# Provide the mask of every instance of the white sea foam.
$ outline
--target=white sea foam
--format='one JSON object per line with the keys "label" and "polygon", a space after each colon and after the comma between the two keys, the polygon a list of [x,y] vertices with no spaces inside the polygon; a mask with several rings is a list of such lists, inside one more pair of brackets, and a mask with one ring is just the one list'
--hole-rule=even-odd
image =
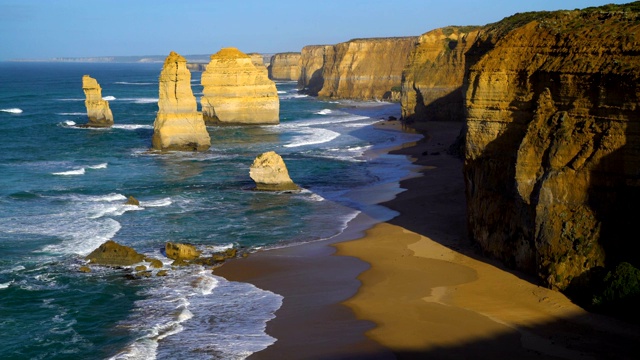
{"label": "white sea foam", "polygon": [[72,170],[61,172],[57,172],[51,173],[54,175],[67,176],[80,175],[84,175],[85,173],[85,168],[81,168],[79,169]]}
{"label": "white sea foam", "polygon": [[140,204],[143,207],[164,207],[168,206],[172,204],[172,202],[171,198],[165,198],[161,199],[148,201],[141,201]]}
{"label": "white sea foam", "polygon": [[19,272],[20,271],[25,270],[25,267],[21,265],[17,265],[19,266],[15,266],[10,269],[6,269],[2,271],[0,271],[0,274],[9,273]]}
{"label": "white sea foam", "polygon": [[85,112],[71,112],[69,113],[57,113],[57,115],[66,116],[85,116],[88,114]]}
{"label": "white sea foam", "polygon": [[127,200],[127,197],[121,194],[115,193],[109,193],[111,194],[95,196],[91,196],[83,195],[85,196],[72,195],[71,198],[78,201],[104,202],[124,201]]}
{"label": "white sea foam", "polygon": [[106,101],[111,101],[116,100],[116,97],[112,96],[104,96],[102,99]]}
{"label": "white sea foam", "polygon": [[130,82],[122,81],[120,82],[115,82],[115,84],[128,85],[138,85],[136,86],[145,85],[154,85],[154,83],[148,82]]}
{"label": "white sea foam", "polygon": [[121,98],[123,99],[118,99],[118,101],[132,102],[138,104],[145,104],[152,103],[156,103],[160,100],[157,98]]}
{"label": "white sea foam", "polygon": [[286,94],[287,92],[288,91],[284,91],[278,90],[277,93],[280,94]]}
{"label": "white sea foam", "polygon": [[1,112],[5,112],[15,114],[19,114],[23,113],[23,110],[19,108],[8,108],[6,109],[0,109]]}
{"label": "white sea foam", "polygon": [[13,280],[5,283],[0,283],[0,290],[8,288],[14,281]]}
{"label": "white sea foam", "polygon": [[66,120],[60,124],[63,126],[66,127],[73,127],[77,124],[73,121],[69,120]]}
{"label": "white sea foam", "polygon": [[109,163],[103,163],[99,164],[90,166],[87,166],[87,168],[92,169],[103,169],[107,168],[108,164]]}
{"label": "white sea foam", "polygon": [[332,110],[330,109],[324,109],[322,110],[321,110],[315,113],[316,114],[323,115],[327,115],[332,113]]}
{"label": "white sea foam", "polygon": [[294,136],[294,137],[290,143],[283,145],[285,147],[289,148],[293,147],[297,147],[309,145],[315,145],[332,141],[333,140],[340,136],[340,134],[331,130],[318,128],[308,128],[306,129],[298,129],[297,131],[302,133],[303,135]]}
{"label": "white sea foam", "polygon": [[280,96],[279,95],[279,99],[282,100],[293,99],[300,98],[304,98],[309,96],[310,95],[302,94],[288,94]]}
{"label": "white sea foam", "polygon": [[133,124],[116,124],[112,125],[112,128],[128,130],[145,129],[153,129],[153,125]]}

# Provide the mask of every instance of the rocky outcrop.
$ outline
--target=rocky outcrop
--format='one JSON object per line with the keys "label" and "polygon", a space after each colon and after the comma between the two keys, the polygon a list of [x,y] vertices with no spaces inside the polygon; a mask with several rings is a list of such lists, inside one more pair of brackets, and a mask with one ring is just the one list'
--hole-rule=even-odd
{"label": "rocky outcrop", "polygon": [[130,195],[125,203],[127,205],[129,205],[140,206],[140,202],[135,197],[131,196]]}
{"label": "rocky outcrop", "polygon": [[191,75],[186,66],[186,59],[172,51],[165,61],[159,79],[159,98],[158,105],[159,109],[154,124],[154,134],[152,140],[154,150],[180,150],[203,151],[210,147],[210,137],[208,133],[201,113],[197,111],[197,104],[191,88]]}
{"label": "rocky outcrop", "polygon": [[421,121],[428,120],[439,121],[464,121],[464,96],[462,88],[465,72],[465,55],[477,38],[480,27],[448,27],[435,29],[420,36],[416,45],[410,54],[408,62],[402,74],[402,88],[401,93],[402,117],[408,121]]}
{"label": "rocky outcrop", "polygon": [[417,37],[399,37],[397,38],[383,38],[357,39],[335,45],[325,50],[323,73],[323,86],[317,95],[322,98],[343,99],[374,100],[390,99],[392,89],[401,87],[402,72],[406,64],[410,53],[417,41]]}
{"label": "rocky outcrop", "polygon": [[205,70],[207,64],[205,63],[189,63],[189,61],[186,65],[187,69],[192,72],[201,72]]}
{"label": "rocky outcrop", "polygon": [[466,154],[464,169],[468,206],[469,233],[484,251],[515,267],[537,275],[553,288],[564,289],[599,266],[613,266],[622,260],[640,266],[640,256],[630,235],[635,233],[640,197],[640,27],[639,6],[633,3],[574,11],[517,14],[482,30],[466,57],[470,68],[465,84],[467,115]]}
{"label": "rocky outcrop", "polygon": [[268,69],[269,73],[269,78],[273,80],[286,81],[298,81],[301,72],[300,69],[301,53],[293,52],[289,52],[285,53],[279,53],[272,56],[270,62]]}
{"label": "rocky outcrop", "polygon": [[256,184],[256,190],[273,191],[286,191],[299,190],[298,186],[294,184],[290,177],[287,169],[282,157],[273,151],[270,151],[257,156],[250,168],[250,176]]}
{"label": "rocky outcrop", "polygon": [[110,266],[128,266],[145,261],[145,256],[136,252],[135,250],[127,246],[121,245],[111,240],[108,240],[84,258],[91,264]]}
{"label": "rocky outcrop", "polygon": [[298,90],[302,91],[311,95],[316,96],[323,86],[324,82],[323,78],[324,58],[326,52],[334,46],[330,45],[310,45],[302,48],[300,59],[300,75],[298,81]]}
{"label": "rocky outcrop", "polygon": [[260,70],[265,69],[267,69],[267,66],[265,64],[263,55],[259,53],[248,53],[247,55],[249,56],[254,66]]}
{"label": "rocky outcrop", "polygon": [[267,70],[263,65],[261,70],[253,64],[250,57],[235,48],[225,48],[211,56],[211,60],[202,76],[201,81],[203,88],[203,95],[201,99],[202,110],[206,123],[211,125],[228,124],[279,124],[279,100],[275,83],[268,78]]}
{"label": "rocky outcrop", "polygon": [[88,75],[84,75],[82,79],[82,86],[85,96],[85,105],[89,122],[84,126],[91,127],[109,127],[114,124],[112,112],[111,112],[108,101],[102,99],[102,90],[96,79],[93,78]]}
{"label": "rocky outcrop", "polygon": [[175,243],[167,242],[165,245],[165,252],[167,257],[174,260],[192,260],[197,258],[200,256],[201,252],[196,249],[194,245],[188,244]]}

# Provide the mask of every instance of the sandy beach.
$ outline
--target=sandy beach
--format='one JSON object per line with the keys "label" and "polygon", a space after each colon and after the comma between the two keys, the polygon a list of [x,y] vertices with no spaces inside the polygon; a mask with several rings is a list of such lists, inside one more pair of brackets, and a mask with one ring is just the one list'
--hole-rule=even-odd
{"label": "sandy beach", "polygon": [[[505,268],[499,263],[479,255],[467,237],[462,160],[445,152],[460,132],[461,124],[430,122],[420,126],[426,139],[391,152],[412,157],[417,174],[401,182],[400,187],[407,190],[398,194],[392,189],[388,190],[396,197],[381,204],[400,213],[394,218],[384,223],[362,214],[352,221],[344,233],[330,240],[261,252],[244,259],[234,260],[215,270],[216,274],[231,280],[244,281],[285,296],[283,305],[267,326],[266,332],[277,339],[274,345],[252,355],[249,359],[461,359],[466,358],[507,359],[636,359],[639,349],[640,327],[611,318],[586,312],[560,293],[538,286],[534,278]],[[378,124],[401,132],[400,124],[394,121]]]}

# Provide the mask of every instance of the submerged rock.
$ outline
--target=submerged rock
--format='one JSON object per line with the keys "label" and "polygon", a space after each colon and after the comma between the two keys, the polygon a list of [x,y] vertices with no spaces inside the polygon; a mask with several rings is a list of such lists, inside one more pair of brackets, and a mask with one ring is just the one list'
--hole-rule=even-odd
{"label": "submerged rock", "polygon": [[108,101],[104,100],[101,93],[101,88],[96,79],[93,78],[88,75],[84,75],[82,79],[82,86],[85,96],[85,107],[86,107],[89,120],[85,126],[90,127],[109,127],[114,124],[112,112],[111,112]]}
{"label": "submerged rock", "polygon": [[295,185],[289,176],[288,171],[282,157],[273,151],[269,151],[257,156],[250,168],[250,176],[256,184],[256,190],[275,191],[280,191],[301,190],[296,184]]}
{"label": "submerged rock", "polygon": [[131,205],[140,206],[140,204],[138,200],[132,196],[129,196],[127,202],[126,201],[125,205]]}
{"label": "submerged rock", "polygon": [[112,240],[109,240],[100,246],[84,258],[92,264],[111,266],[129,266],[141,262],[145,260],[145,256],[137,252],[130,247],[119,244]]}
{"label": "submerged rock", "polygon": [[152,139],[153,149],[158,150],[179,150],[202,151],[207,150],[210,146],[210,137],[208,133],[201,113],[197,111],[197,104],[191,88],[191,75],[186,65],[186,59],[172,51],[166,59],[159,78],[159,98],[158,105],[159,109],[154,124],[154,134]]}

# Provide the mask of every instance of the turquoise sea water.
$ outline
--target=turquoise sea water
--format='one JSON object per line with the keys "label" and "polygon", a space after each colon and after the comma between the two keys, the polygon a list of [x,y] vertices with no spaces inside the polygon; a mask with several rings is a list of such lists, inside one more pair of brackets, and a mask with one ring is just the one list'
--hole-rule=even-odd
{"label": "turquoise sea water", "polygon": [[[160,154],[149,152],[157,103],[159,64],[0,63],[0,272],[0,348],[5,359],[144,359],[201,358],[240,359],[276,341],[264,332],[264,326],[281,304],[283,297],[245,283],[229,282],[196,265],[169,271],[169,276],[130,280],[125,269],[95,268],[88,274],[79,272],[83,257],[109,238],[161,260],[165,241],[192,243],[207,253],[234,246],[253,250],[324,239],[339,234],[360,211],[367,211],[367,202],[347,196],[351,192],[397,181],[408,174],[408,160],[401,156],[370,156],[371,150],[390,147],[415,139],[415,135],[374,129],[372,124],[383,117],[399,115],[399,105],[382,103],[329,102],[298,94],[295,83],[278,83],[281,124],[272,126],[208,127],[213,147],[204,153],[177,152]],[[283,156],[293,181],[305,189],[299,193],[269,193],[252,191],[249,167],[256,156],[271,149]],[[87,73],[98,80],[113,112],[116,125],[110,129],[85,129],[74,126],[87,122],[81,79]],[[195,97],[201,95],[200,73],[193,72],[192,81]],[[142,202],[140,207],[123,205],[130,194]],[[375,216],[390,217],[394,214],[377,212]]]}

